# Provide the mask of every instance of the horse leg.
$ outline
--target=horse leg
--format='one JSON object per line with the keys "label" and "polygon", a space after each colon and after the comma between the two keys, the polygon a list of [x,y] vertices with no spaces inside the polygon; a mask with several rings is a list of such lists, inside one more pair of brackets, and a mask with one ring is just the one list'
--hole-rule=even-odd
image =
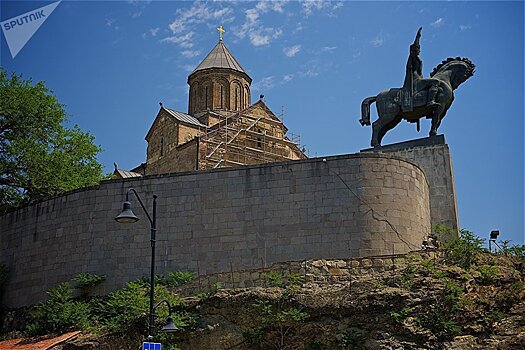
{"label": "horse leg", "polygon": [[372,147],[377,147],[381,145],[381,141],[385,134],[396,125],[398,124],[401,119],[397,120],[396,113],[392,113],[382,114],[378,113],[379,117],[376,121],[372,123],[373,134],[371,143]]}
{"label": "horse leg", "polygon": [[379,118],[375,121],[372,124],[372,134],[371,145],[372,147],[376,147],[380,146],[379,137],[379,132],[381,127],[380,124],[381,116],[379,116]]}
{"label": "horse leg", "polygon": [[393,114],[391,114],[391,118],[384,125],[379,132],[378,139],[379,143],[381,143],[382,139],[388,131],[392,129],[400,123],[402,119],[399,115]]}
{"label": "horse leg", "polygon": [[437,130],[441,122],[441,119],[444,114],[446,107],[442,105],[440,105],[435,108],[432,116],[431,129],[429,133],[429,136],[433,136],[437,135]]}

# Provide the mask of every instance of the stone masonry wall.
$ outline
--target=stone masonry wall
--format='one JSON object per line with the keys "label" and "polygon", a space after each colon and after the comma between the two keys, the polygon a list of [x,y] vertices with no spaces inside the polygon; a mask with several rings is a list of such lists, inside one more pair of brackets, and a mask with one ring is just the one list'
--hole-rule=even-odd
{"label": "stone masonry wall", "polygon": [[[390,153],[414,161],[422,168],[426,175],[429,183],[432,225],[441,224],[454,230],[457,237],[459,230],[459,223],[457,210],[453,168],[449,148],[445,142],[444,135],[437,135],[439,136],[430,137],[381,147],[381,152]],[[443,239],[447,239],[451,237],[443,237]]]}
{"label": "stone masonry wall", "polygon": [[231,288],[268,287],[272,286],[269,275],[276,272],[286,285],[288,277],[294,274],[301,277],[303,283],[327,284],[351,281],[355,276],[364,275],[372,275],[389,271],[394,271],[405,268],[415,261],[425,260],[440,260],[444,257],[442,251],[429,250],[427,251],[417,251],[406,254],[383,256],[364,257],[344,259],[306,259],[302,261],[295,261],[275,263],[268,267],[262,267],[255,269],[227,272],[197,276],[190,282],[177,288],[177,292],[182,295],[189,296],[213,290],[214,287]]}
{"label": "stone masonry wall", "polygon": [[259,165],[246,167],[150,176],[139,178],[106,181],[95,187],[70,193],[10,212],[0,217],[0,263],[6,264],[11,276],[6,286],[5,303],[12,308],[44,301],[46,290],[83,272],[104,273],[107,277],[100,291],[106,293],[122,286],[128,281],[148,275],[150,265],[149,224],[134,197],[130,197],[135,214],[143,219],[134,224],[118,224],[113,218],[119,213],[127,189],[134,186],[150,211],[153,193],[158,195],[157,273],[164,274],[170,271],[194,271],[201,275],[255,269],[284,261],[310,259],[345,259],[353,257],[398,254],[420,249],[423,238],[430,232],[430,216],[428,184],[423,172],[415,163],[393,155],[377,154],[358,154],[332,157]]}

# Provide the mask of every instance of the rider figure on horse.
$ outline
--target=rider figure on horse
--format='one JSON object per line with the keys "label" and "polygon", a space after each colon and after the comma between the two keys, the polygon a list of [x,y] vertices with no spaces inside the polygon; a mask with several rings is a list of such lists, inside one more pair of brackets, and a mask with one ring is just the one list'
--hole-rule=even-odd
{"label": "rider figure on horse", "polygon": [[422,61],[419,56],[420,52],[420,40],[422,27],[420,27],[417,33],[414,43],[410,47],[410,54],[407,62],[405,79],[402,90],[402,96],[401,103],[403,112],[411,112],[413,109],[413,95],[419,91],[428,89],[427,106],[430,107],[436,107],[440,105],[435,100],[439,90],[439,86],[440,82],[436,79],[424,79],[422,72]]}

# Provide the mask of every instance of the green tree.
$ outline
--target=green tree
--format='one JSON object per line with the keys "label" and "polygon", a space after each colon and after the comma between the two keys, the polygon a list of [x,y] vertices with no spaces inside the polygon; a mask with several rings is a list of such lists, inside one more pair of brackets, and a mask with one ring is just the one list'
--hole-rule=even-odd
{"label": "green tree", "polygon": [[88,133],[82,132],[76,124],[72,129],[64,126],[67,119],[64,107],[42,81],[34,84],[31,79],[25,80],[13,73],[10,75],[0,66],[0,208],[6,208],[20,205],[70,190],[98,183],[103,178],[102,167],[95,157],[101,151],[100,147],[94,144],[94,137]]}

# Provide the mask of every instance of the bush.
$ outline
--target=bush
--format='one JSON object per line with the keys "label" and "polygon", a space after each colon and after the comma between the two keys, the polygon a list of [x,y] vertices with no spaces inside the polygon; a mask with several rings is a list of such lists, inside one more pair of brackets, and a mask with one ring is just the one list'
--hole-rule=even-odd
{"label": "bush", "polygon": [[[140,281],[131,281],[123,288],[111,293],[107,298],[97,301],[96,311],[99,316],[100,326],[111,332],[122,333],[131,330],[141,330],[146,329],[148,321],[149,311],[149,295],[150,291],[149,286]],[[178,295],[169,291],[164,285],[155,285],[155,301],[157,302],[164,299],[168,301],[173,309],[183,303]],[[191,322],[189,315],[185,314],[180,315],[172,313],[174,323],[178,326],[188,326]],[[168,315],[168,311],[167,307],[160,307],[155,310],[155,315],[158,316],[159,323],[163,323]]]}
{"label": "bush", "polygon": [[64,282],[53,288],[48,291],[49,300],[37,307],[27,328],[28,333],[32,335],[55,333],[63,333],[74,330],[86,328],[89,324],[89,320],[91,312],[89,305],[85,303],[79,302],[73,300],[73,290],[69,282]]}
{"label": "bush", "polygon": [[395,311],[391,311],[390,314],[390,315],[396,323],[402,324],[405,318],[406,319],[412,312],[411,308],[406,307],[399,311],[400,312]]}
{"label": "bush", "polygon": [[73,278],[73,280],[76,284],[76,286],[80,291],[81,297],[88,297],[89,293],[94,287],[100,283],[105,280],[106,276],[93,273],[80,273]]}
{"label": "bush", "polygon": [[101,320],[104,326],[111,332],[117,332],[122,331],[122,324],[132,328],[146,327],[147,322],[147,314],[149,307],[148,289],[140,282],[134,281],[126,284],[124,288],[111,293],[106,300],[102,301],[97,307],[97,313],[101,315]]}
{"label": "bush", "polygon": [[474,269],[479,272],[480,272],[480,276],[479,281],[481,284],[488,285],[492,284],[496,282],[499,271],[499,270],[496,266],[484,265],[480,265],[482,266],[478,266]]}
{"label": "bush", "polygon": [[269,348],[282,349],[286,348],[288,342],[293,333],[292,329],[300,323],[306,321],[310,317],[308,313],[298,308],[290,307],[284,310],[279,302],[276,306],[265,300],[261,300],[252,305],[258,313],[260,322],[259,326],[253,329],[249,329],[242,334],[247,343],[253,346],[258,346],[265,349]]}
{"label": "bush", "polygon": [[498,253],[506,255],[513,256],[523,259],[525,258],[525,245],[510,245],[511,240],[504,240],[499,242],[501,249]]}
{"label": "bush", "polygon": [[415,269],[413,265],[408,265],[403,272],[400,277],[400,280],[402,284],[408,287],[410,287],[414,281],[415,277]]}
{"label": "bush", "polygon": [[451,320],[449,316],[441,310],[437,309],[431,309],[423,320],[423,325],[429,329],[440,339],[450,339],[457,335],[461,332],[461,328],[455,321]]}
{"label": "bush", "polygon": [[464,291],[462,287],[453,281],[451,280],[446,280],[444,286],[442,297],[443,304],[444,308],[446,308],[448,312],[452,313],[458,309],[459,298],[463,295]]}
{"label": "bush", "polygon": [[364,348],[364,344],[369,335],[366,331],[356,328],[350,328],[341,335],[341,339],[339,343],[339,346],[345,349],[349,349],[356,350]]}
{"label": "bush", "polygon": [[186,271],[175,271],[173,272],[169,272],[166,279],[168,287],[175,288],[185,284],[188,283],[194,279],[195,275],[195,273]]}
{"label": "bush", "polygon": [[455,230],[451,228],[441,224],[437,224],[432,226],[432,235],[437,238],[438,242],[443,242],[448,240],[451,236],[456,234]]}
{"label": "bush", "polygon": [[484,241],[468,230],[462,229],[460,237],[451,239],[445,246],[446,255],[449,260],[449,262],[465,269],[468,269],[476,262],[478,254],[484,251],[483,245]]}
{"label": "bush", "polygon": [[281,287],[283,284],[283,279],[282,275],[278,272],[276,271],[273,271],[266,273],[266,277],[271,287]]}

